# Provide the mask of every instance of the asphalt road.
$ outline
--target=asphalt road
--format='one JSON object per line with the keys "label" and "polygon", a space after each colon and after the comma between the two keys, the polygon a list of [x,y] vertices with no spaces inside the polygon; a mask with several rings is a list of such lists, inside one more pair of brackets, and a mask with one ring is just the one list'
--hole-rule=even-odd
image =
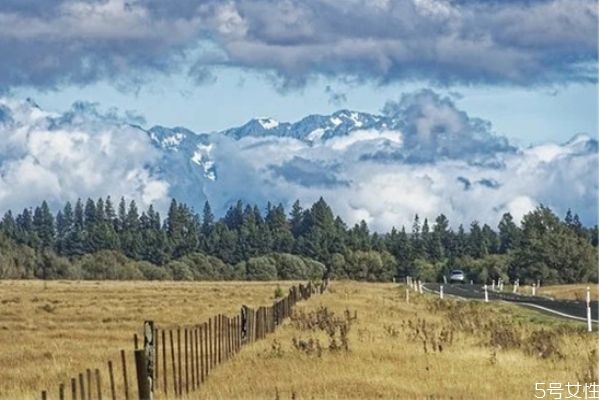
{"label": "asphalt road", "polygon": [[[540,310],[540,311],[568,318],[586,321],[587,315],[586,302],[573,300],[554,300],[544,297],[534,296],[492,291],[490,286],[488,286],[488,297],[490,301],[504,301],[516,303],[520,305]],[[449,295],[469,299],[484,299],[484,289],[482,285],[478,284],[445,284],[443,290],[445,295]],[[592,320],[597,323],[598,321],[598,301],[591,301],[591,308]],[[434,292],[439,293],[440,284],[423,284],[427,290]]]}

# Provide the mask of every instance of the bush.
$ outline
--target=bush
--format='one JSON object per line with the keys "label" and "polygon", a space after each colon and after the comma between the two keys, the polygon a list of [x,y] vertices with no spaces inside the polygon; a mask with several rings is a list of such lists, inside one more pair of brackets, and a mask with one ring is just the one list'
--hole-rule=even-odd
{"label": "bush", "polygon": [[277,253],[269,255],[276,263],[278,278],[282,280],[300,280],[308,278],[308,274],[307,267],[304,260],[297,256],[285,253]]}
{"label": "bush", "polygon": [[414,261],[415,273],[415,277],[419,279],[424,282],[436,282],[439,274],[437,270],[435,265],[423,259],[417,259]]}
{"label": "bush", "polygon": [[190,281],[194,280],[193,274],[188,265],[182,262],[178,261],[172,261],[167,264],[167,267],[171,272],[173,279],[177,281]]}
{"label": "bush", "polygon": [[277,279],[277,270],[275,261],[271,257],[264,256],[258,257],[251,258],[246,262],[247,278],[249,280],[259,280],[264,281]]}
{"label": "bush", "polygon": [[307,276],[305,277],[313,281],[322,279],[326,270],[325,265],[317,261],[310,259],[303,259],[306,266]]}
{"label": "bush", "polygon": [[103,250],[83,257],[80,262],[83,279],[94,280],[133,280],[144,279],[143,275],[137,267],[124,255],[118,252],[109,250]]}
{"label": "bush", "polygon": [[146,261],[139,261],[133,263],[136,268],[140,271],[147,280],[172,280],[173,278],[172,274],[170,270],[164,267],[160,267]]}

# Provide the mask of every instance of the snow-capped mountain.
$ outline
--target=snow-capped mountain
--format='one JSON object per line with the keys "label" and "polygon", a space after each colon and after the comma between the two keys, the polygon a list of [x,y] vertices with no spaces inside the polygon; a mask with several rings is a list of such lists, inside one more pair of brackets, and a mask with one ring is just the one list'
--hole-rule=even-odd
{"label": "snow-capped mountain", "polygon": [[385,129],[390,122],[386,118],[365,113],[346,110],[341,110],[329,115],[310,115],[295,123],[282,123],[271,118],[263,118],[253,119],[242,126],[226,130],[222,133],[230,138],[238,139],[251,136],[256,137],[264,137],[269,136],[294,138],[309,143],[321,142],[337,136],[346,136],[355,130],[378,129]]}
{"label": "snow-capped mountain", "polygon": [[328,115],[310,115],[296,122],[280,122],[270,118],[256,118],[241,126],[219,132],[199,133],[182,127],[170,128],[158,126],[146,129],[118,112],[100,113],[93,104],[77,103],[65,113],[49,113],[30,100],[0,99],[0,209],[18,209],[47,200],[55,206],[79,197],[124,196],[146,206],[151,203],[164,211],[172,197],[189,204],[199,211],[207,199],[217,214],[239,199],[260,204],[281,202],[288,206],[298,198],[306,205],[323,196],[344,219],[351,223],[364,219],[375,229],[382,230],[410,222],[415,213],[426,216],[443,213],[456,224],[474,221],[496,223],[503,212],[511,212],[516,219],[541,202],[563,214],[567,207],[577,211],[584,221],[592,224],[598,217],[598,140],[580,133],[563,144],[550,143],[524,148],[512,146],[506,138],[494,134],[489,123],[469,116],[430,92],[421,92],[402,103],[387,105],[381,115],[345,110]]}

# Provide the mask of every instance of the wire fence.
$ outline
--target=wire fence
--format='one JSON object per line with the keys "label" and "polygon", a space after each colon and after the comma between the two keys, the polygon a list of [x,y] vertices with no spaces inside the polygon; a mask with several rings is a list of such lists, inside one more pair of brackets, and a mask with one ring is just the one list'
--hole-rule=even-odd
{"label": "wire fence", "polygon": [[315,294],[323,293],[327,287],[327,282],[316,284],[309,282],[291,287],[287,296],[274,301],[272,305],[255,309],[245,306],[241,307],[239,314],[233,315],[218,314],[203,321],[168,329],[163,329],[153,321],[144,321],[141,341],[136,332],[134,336],[134,352],[128,352],[122,349],[115,353],[115,359],[108,360],[102,368],[87,369],[73,376],[69,382],[58,383],[56,391],[42,390],[41,400],[57,399],[62,400],[134,400],[151,400],[186,396],[200,389],[215,368],[232,358],[245,346],[262,339],[276,330],[290,314],[298,301],[307,300]]}

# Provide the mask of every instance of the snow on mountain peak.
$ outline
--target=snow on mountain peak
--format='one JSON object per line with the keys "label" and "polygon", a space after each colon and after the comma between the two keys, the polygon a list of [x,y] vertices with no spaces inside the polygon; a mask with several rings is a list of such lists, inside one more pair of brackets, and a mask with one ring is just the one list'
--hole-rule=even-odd
{"label": "snow on mountain peak", "polygon": [[260,125],[265,129],[269,130],[275,128],[279,126],[279,122],[271,118],[259,118],[257,119]]}
{"label": "snow on mountain peak", "polygon": [[216,176],[214,162],[210,158],[210,153],[213,148],[213,143],[206,145],[202,144],[198,144],[191,158],[190,158],[192,162],[203,168],[204,174],[206,178],[212,181],[216,181]]}
{"label": "snow on mountain peak", "polygon": [[342,124],[344,122],[338,117],[331,117],[330,120],[334,125],[334,126],[338,126]]}

